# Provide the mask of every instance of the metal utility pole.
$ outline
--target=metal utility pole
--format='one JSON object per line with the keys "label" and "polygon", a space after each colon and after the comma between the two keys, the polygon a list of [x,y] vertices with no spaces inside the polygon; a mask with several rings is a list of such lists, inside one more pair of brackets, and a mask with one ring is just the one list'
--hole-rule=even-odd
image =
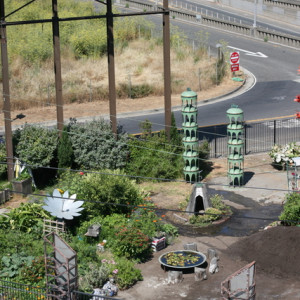
{"label": "metal utility pole", "polygon": [[13,151],[12,135],[11,116],[9,80],[8,58],[7,49],[6,29],[5,20],[5,15],[4,0],[0,0],[0,12],[1,22],[0,26],[1,42],[1,53],[2,73],[3,95],[3,107],[5,126],[5,141],[6,145],[7,165],[7,173],[9,181],[13,179],[14,177]]}
{"label": "metal utility pole", "polygon": [[52,21],[53,38],[54,60],[54,68],[55,78],[56,100],[57,122],[57,127],[59,134],[60,138],[62,136],[63,126],[64,128],[63,107],[62,87],[61,68],[60,46],[59,25],[57,6],[57,0],[52,0],[52,14],[53,12]]}
{"label": "metal utility pole", "polygon": [[163,3],[164,14],[163,15],[163,46],[164,68],[164,93],[165,115],[165,129],[168,140],[170,140],[171,118],[171,81],[170,58],[170,22],[169,17],[168,0],[164,0]]}
{"label": "metal utility pole", "polygon": [[117,134],[116,100],[115,79],[115,74],[114,51],[114,46],[113,23],[112,2],[111,0],[107,0],[106,2],[107,8],[106,20],[107,28],[107,46],[108,68],[109,90],[109,104],[110,118],[113,134]]}
{"label": "metal utility pole", "polygon": [[254,17],[253,28],[255,29],[257,26],[257,21],[256,23],[257,19],[257,0],[254,0]]}

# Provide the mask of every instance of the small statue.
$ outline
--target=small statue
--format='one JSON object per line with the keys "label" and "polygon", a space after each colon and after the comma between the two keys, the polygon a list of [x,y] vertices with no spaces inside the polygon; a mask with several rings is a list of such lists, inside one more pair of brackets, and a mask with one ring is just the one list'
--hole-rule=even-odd
{"label": "small statue", "polygon": [[209,271],[211,274],[216,273],[219,271],[218,263],[218,259],[217,257],[213,257],[211,260],[209,268]]}

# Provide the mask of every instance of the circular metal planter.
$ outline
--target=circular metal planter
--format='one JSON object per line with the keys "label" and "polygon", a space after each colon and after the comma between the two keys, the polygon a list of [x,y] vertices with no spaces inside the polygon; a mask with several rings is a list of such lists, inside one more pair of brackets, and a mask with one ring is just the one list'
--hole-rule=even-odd
{"label": "circular metal planter", "polygon": [[179,269],[186,269],[196,267],[201,265],[206,262],[206,257],[203,253],[195,251],[189,250],[178,250],[176,251],[172,251],[162,254],[159,258],[159,262],[165,267]]}

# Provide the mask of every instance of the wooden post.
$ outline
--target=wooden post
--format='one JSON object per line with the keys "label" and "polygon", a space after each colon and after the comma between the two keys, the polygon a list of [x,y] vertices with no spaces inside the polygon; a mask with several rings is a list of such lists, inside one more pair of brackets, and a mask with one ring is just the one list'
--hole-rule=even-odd
{"label": "wooden post", "polygon": [[1,52],[2,74],[3,96],[3,108],[5,124],[5,137],[7,161],[7,170],[8,180],[11,181],[14,177],[13,151],[12,135],[11,116],[10,94],[9,83],[9,74],[8,63],[7,44],[6,32],[5,19],[5,13],[4,0],[0,0],[0,9],[1,25],[0,30],[1,38]]}

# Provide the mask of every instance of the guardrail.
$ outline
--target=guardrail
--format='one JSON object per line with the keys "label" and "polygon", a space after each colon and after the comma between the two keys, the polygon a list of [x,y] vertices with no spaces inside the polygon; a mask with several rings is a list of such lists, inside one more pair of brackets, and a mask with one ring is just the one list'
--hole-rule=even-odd
{"label": "guardrail", "polygon": [[281,7],[290,8],[295,8],[299,9],[300,7],[300,3],[299,1],[291,0],[264,0],[264,3],[268,4],[272,4],[272,5]]}
{"label": "guardrail", "polygon": [[[286,34],[279,32],[266,29],[260,27],[254,28],[252,26],[239,23],[241,22],[230,21],[223,19],[214,17],[207,14],[201,13],[201,9],[199,14],[192,12],[184,10],[180,10],[175,8],[169,8],[171,18],[176,18],[205,25],[207,26],[214,27],[238,33],[244,35],[249,36],[266,41],[270,41],[274,42],[291,47],[300,48],[300,37],[295,36]],[[142,2],[137,0],[117,0],[115,4],[122,4],[129,7],[133,7],[144,10],[160,10],[163,8],[161,7],[146,1]]]}

